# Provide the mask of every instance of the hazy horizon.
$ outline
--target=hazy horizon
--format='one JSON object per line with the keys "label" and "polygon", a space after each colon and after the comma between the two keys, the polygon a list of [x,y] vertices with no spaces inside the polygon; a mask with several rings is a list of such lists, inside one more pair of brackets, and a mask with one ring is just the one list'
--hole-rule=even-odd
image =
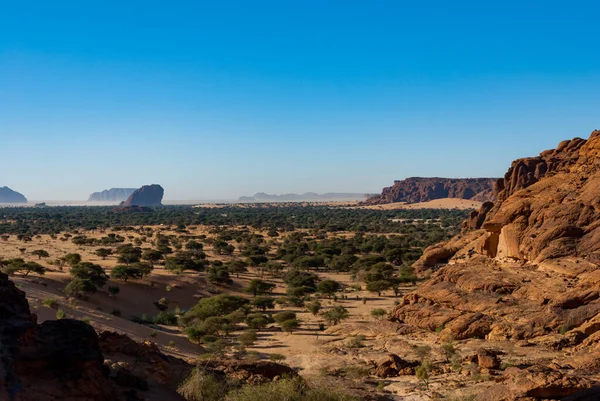
{"label": "hazy horizon", "polygon": [[499,5],[470,1],[449,4],[440,0],[418,5],[387,1],[358,2],[295,2],[257,1],[151,3],[109,1],[93,4],[70,1],[3,4],[0,14],[0,134],[4,171],[0,183],[35,200],[84,200],[93,192],[116,187],[135,187],[155,183],[165,187],[165,200],[229,200],[257,193],[356,192],[377,193],[395,180],[413,176],[470,177],[501,177],[516,158],[536,155],[566,139],[586,136],[600,125],[600,75],[596,20],[600,6],[592,2],[555,6],[509,1]]}

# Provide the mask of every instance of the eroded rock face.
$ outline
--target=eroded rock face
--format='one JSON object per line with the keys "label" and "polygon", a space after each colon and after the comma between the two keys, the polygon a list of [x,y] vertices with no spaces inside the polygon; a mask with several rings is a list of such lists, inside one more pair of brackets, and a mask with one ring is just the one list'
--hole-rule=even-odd
{"label": "eroded rock face", "polygon": [[5,186],[0,188],[0,203],[26,203],[27,199],[22,194],[11,189]]}
{"label": "eroded rock face", "polygon": [[47,321],[40,325],[36,324],[36,316],[30,313],[29,306],[24,293],[15,287],[5,274],[0,273],[0,400],[29,401],[89,400],[106,401],[123,399],[116,386],[109,380],[107,371],[103,365],[103,357],[98,344],[98,338],[92,327],[81,321],[67,319],[56,321]]}
{"label": "eroded rock face", "polygon": [[[588,140],[578,138],[561,142],[556,149],[544,151],[537,157],[521,159],[513,162],[504,179],[499,182],[496,189],[498,200],[494,205],[486,203],[463,224],[463,233],[483,229],[482,233],[470,243],[459,249],[453,247],[457,254],[460,249],[469,248],[478,253],[493,258],[527,262],[539,264],[547,260],[584,254],[586,258],[597,258],[600,251],[600,175],[600,131],[594,131]],[[433,265],[419,260],[418,265]],[[429,258],[426,251],[424,258]]]}
{"label": "eroded rock face", "polygon": [[514,161],[498,190],[498,200],[493,206],[486,204],[463,224],[463,232],[452,240],[426,249],[423,256],[414,266],[419,274],[434,273],[416,291],[405,296],[392,315],[397,321],[427,330],[435,330],[439,328],[458,339],[472,338],[503,339],[530,339],[566,335],[555,340],[555,347],[571,347],[596,336],[600,328],[600,230],[600,131],[594,131],[587,141],[579,138],[562,142],[556,149],[543,152],[539,157]]}
{"label": "eroded rock face", "polygon": [[127,207],[136,206],[161,206],[162,199],[164,195],[164,190],[161,186],[156,184],[142,186],[140,189],[133,192],[121,206]]}
{"label": "eroded rock face", "polygon": [[494,188],[498,179],[496,178],[468,178],[464,179],[411,177],[404,180],[395,181],[393,186],[384,188],[381,195],[370,198],[361,204],[368,205],[373,205],[400,202],[414,203],[425,202],[437,199],[452,198],[468,199],[483,202],[494,200]]}

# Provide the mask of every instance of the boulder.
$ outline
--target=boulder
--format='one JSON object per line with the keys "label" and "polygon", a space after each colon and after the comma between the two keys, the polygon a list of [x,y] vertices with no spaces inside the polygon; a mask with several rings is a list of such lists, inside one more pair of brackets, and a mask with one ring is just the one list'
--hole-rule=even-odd
{"label": "boulder", "polygon": [[477,363],[480,369],[498,369],[500,366],[500,362],[496,354],[496,353],[484,349],[480,349],[477,354]]}
{"label": "boulder", "polygon": [[407,375],[415,375],[415,368],[420,365],[418,362],[405,360],[394,354],[389,354],[387,359],[376,364],[374,374],[381,378],[395,377]]}

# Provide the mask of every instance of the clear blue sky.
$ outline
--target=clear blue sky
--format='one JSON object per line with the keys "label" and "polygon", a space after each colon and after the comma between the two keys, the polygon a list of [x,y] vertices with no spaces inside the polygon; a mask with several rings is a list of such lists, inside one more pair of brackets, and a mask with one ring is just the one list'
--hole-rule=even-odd
{"label": "clear blue sky", "polygon": [[219,1],[19,1],[0,2],[0,186],[7,185],[33,199],[85,199],[90,192],[112,187],[135,187],[151,183],[162,183],[170,200],[234,198],[256,192],[378,192],[394,180],[412,176],[502,176],[514,158],[533,155],[575,135],[585,137],[600,125],[600,8],[595,1],[379,1],[375,0]]}

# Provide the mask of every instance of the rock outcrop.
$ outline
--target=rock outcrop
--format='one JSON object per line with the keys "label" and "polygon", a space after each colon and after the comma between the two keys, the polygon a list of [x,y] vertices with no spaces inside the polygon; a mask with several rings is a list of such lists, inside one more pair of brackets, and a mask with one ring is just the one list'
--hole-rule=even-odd
{"label": "rock outcrop", "polygon": [[399,180],[394,182],[393,186],[384,188],[381,194],[370,198],[361,204],[366,205],[377,205],[398,202],[417,203],[446,198],[456,198],[465,199],[483,202],[495,200],[494,189],[497,184],[498,178],[466,178],[462,179],[452,178],[435,178],[412,177],[404,180]]}
{"label": "rock outcrop", "polygon": [[497,187],[498,201],[493,205],[485,204],[463,224],[463,232],[448,242],[428,248],[415,266],[420,275],[433,273],[416,291],[405,296],[392,314],[396,321],[429,330],[443,329],[442,333],[452,334],[454,338],[521,339],[545,338],[557,347],[572,347],[600,335],[600,199],[600,131],[594,131],[588,140],[578,138],[562,142],[556,149],[543,152],[539,156],[515,161]]}
{"label": "rock outcrop", "polygon": [[161,186],[156,184],[146,185],[134,191],[121,205],[126,207],[137,206],[145,206],[149,207],[154,206],[161,206],[162,199],[164,195],[164,190]]}
{"label": "rock outcrop", "polygon": [[81,321],[66,319],[36,324],[37,316],[30,313],[29,306],[24,293],[15,287],[5,274],[0,273],[0,399],[10,401],[35,401],[39,400],[56,401],[95,400],[99,401],[124,400],[116,385],[109,379],[103,356],[98,344],[98,338],[92,327]]}
{"label": "rock outcrop", "polygon": [[88,201],[102,202],[107,201],[114,202],[118,202],[125,201],[137,188],[112,188],[108,190],[104,190],[100,192],[95,192],[90,195]]}
{"label": "rock outcrop", "polygon": [[0,203],[26,203],[27,199],[22,194],[11,189],[5,186],[0,188]]}

